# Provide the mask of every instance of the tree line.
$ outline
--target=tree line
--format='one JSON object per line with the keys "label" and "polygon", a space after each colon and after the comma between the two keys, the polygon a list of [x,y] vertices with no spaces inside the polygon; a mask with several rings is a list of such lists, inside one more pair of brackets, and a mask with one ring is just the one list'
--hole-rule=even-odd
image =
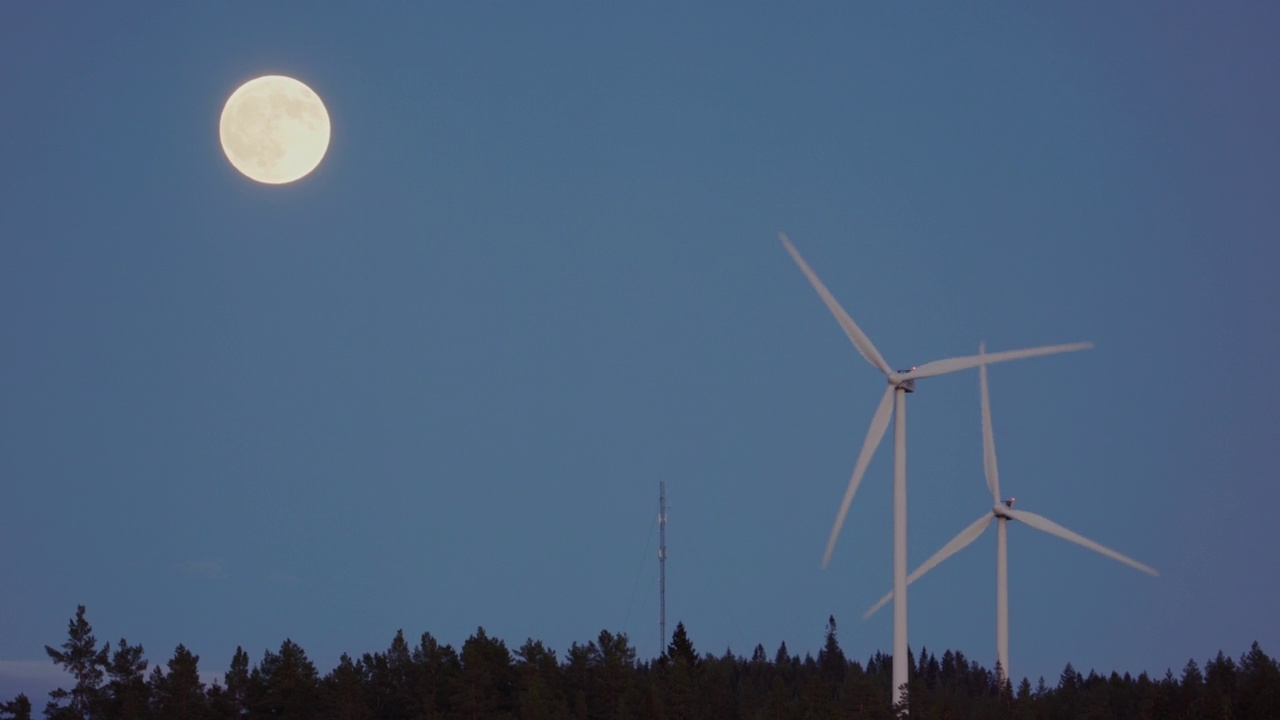
{"label": "tree line", "polygon": [[[50,659],[69,674],[75,685],[52,691],[42,714],[49,720],[312,720],[548,720],[566,718],[581,720],[823,720],[827,718],[891,718],[891,657],[877,652],[864,663],[848,658],[838,643],[835,619],[829,619],[824,643],[816,657],[790,655],[784,642],[770,658],[759,644],[749,657],[697,653],[683,624],[678,624],[666,650],[655,660],[640,661],[625,634],[602,631],[594,641],[572,644],[562,658],[540,641],[528,639],[515,652],[480,628],[456,649],[425,632],[413,645],[398,631],[386,651],[341,657],[336,667],[322,677],[301,646],[288,639],[255,663],[238,647],[222,680],[206,687],[199,676],[198,657],[180,643],[164,667],[150,668],[141,645],[98,643],[80,605],[60,648],[45,646]],[[948,650],[939,656],[925,649],[910,658],[910,714],[915,718],[1102,719],[1280,719],[1280,666],[1255,644],[1237,660],[1220,653],[1201,667],[1193,658],[1177,676],[1169,669],[1162,678],[1076,671],[1068,662],[1055,685],[1023,679],[1016,688],[961,652]],[[30,720],[32,701],[22,694],[0,705],[0,719]]]}

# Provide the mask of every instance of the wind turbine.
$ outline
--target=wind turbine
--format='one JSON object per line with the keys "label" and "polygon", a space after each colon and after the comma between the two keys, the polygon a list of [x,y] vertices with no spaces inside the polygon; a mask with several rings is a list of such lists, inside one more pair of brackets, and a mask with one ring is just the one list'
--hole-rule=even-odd
{"label": "wind turbine", "polygon": [[873,454],[885,434],[892,414],[896,406],[894,477],[894,543],[893,547],[894,601],[894,640],[892,678],[895,703],[905,707],[907,696],[908,663],[906,586],[907,582],[906,539],[906,393],[914,392],[915,380],[969,369],[986,364],[1087,349],[1093,346],[1089,343],[1064,344],[937,360],[904,370],[894,371],[867,337],[843,309],[801,256],[784,233],[779,233],[780,240],[862,356],[887,377],[888,386],[873,417],[828,541],[822,564],[826,568],[850,504]]}
{"label": "wind turbine", "polygon": [[[910,584],[940,563],[974,541],[982,534],[993,519],[997,520],[997,659],[1003,677],[999,679],[1006,682],[1009,677],[1008,645],[1007,520],[1016,520],[1039,530],[1075,543],[1154,576],[1158,574],[1156,570],[1080,535],[1040,515],[1013,508],[1015,497],[1004,501],[1001,497],[989,402],[986,364],[979,365],[985,477],[994,501],[993,508],[947,543],[941,549],[907,577],[906,583]],[[863,616],[864,621],[886,604],[895,593],[891,592],[885,596]],[[979,357],[984,357],[985,348],[981,344]]]}

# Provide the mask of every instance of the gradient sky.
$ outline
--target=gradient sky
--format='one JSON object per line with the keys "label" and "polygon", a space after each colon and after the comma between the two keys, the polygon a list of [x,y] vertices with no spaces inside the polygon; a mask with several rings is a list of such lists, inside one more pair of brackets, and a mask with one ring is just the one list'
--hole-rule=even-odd
{"label": "gradient sky", "polygon": [[[80,603],[101,640],[141,642],[154,665],[186,643],[208,674],[224,672],[238,644],[255,659],[291,637],[327,672],[340,654],[385,650],[398,628],[458,645],[481,626],[514,649],[530,636],[563,650],[606,629],[628,632],[643,659],[657,655],[657,483],[669,487],[668,620],[683,620],[698,651],[817,651],[830,613],[852,658],[891,650],[891,613],[858,619],[891,584],[891,445],[876,454],[829,569],[818,568],[827,533],[885,381],[854,350],[775,237],[783,229],[895,367],[973,352],[1088,339],[1096,350],[991,368],[993,418],[1004,491],[1027,508],[1160,569],[1157,579],[1021,525],[1009,528],[1012,674],[1055,681],[1064,666],[1161,674],[1223,651],[1280,650],[1276,465],[1280,464],[1278,221],[1280,11],[1274,3],[888,5],[735,3],[283,4],[0,3],[0,466],[0,694],[44,691],[36,679]],[[915,566],[990,506],[982,475],[977,372],[922,381],[909,409],[910,565]],[[216,139],[222,102],[243,81],[273,72],[304,80],[326,101],[333,146],[316,173],[291,186],[256,185],[230,167]],[[995,538],[992,532],[912,587],[909,642],[994,664]]]}

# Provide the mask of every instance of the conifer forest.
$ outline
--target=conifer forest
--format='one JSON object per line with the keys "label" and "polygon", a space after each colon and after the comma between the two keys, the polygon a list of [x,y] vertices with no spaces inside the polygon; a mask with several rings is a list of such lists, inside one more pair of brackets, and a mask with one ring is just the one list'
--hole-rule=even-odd
{"label": "conifer forest", "polygon": [[[526,639],[515,651],[480,627],[456,649],[427,633],[411,640],[398,631],[387,649],[354,657],[343,653],[337,666],[322,676],[301,646],[288,639],[256,660],[239,647],[220,681],[204,684],[198,657],[180,643],[167,661],[152,665],[139,644],[98,642],[82,605],[68,624],[67,639],[45,649],[51,661],[66,671],[69,687],[51,691],[47,700],[19,695],[0,704],[0,718],[22,720],[40,714],[50,720],[243,720],[249,718],[341,720],[545,720],[567,718],[586,720],[801,720],[833,718],[892,718],[899,709],[890,706],[891,658],[878,652],[864,661],[847,656],[838,643],[836,620],[829,618],[825,640],[816,657],[791,655],[784,643],[771,654],[758,644],[749,657],[698,651],[683,624],[678,624],[664,653],[654,660],[639,660],[626,635],[603,631],[593,640],[572,644],[562,656],[536,639]],[[998,672],[955,651],[912,653],[908,713],[914,718],[1107,719],[1280,719],[1280,666],[1255,643],[1236,659],[1221,652],[1201,665],[1193,658],[1177,673],[1172,668],[1157,676],[1081,671],[1067,663],[1058,678],[999,682]]]}

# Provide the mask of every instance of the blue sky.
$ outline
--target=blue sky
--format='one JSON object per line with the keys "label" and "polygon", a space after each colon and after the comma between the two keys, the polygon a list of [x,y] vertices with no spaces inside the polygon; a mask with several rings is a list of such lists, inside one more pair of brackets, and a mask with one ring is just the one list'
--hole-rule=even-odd
{"label": "blue sky", "polygon": [[[775,238],[783,229],[893,365],[975,352],[1088,339],[1094,351],[992,367],[990,386],[1003,489],[1025,507],[1160,569],[1156,579],[1023,526],[1009,529],[1012,673],[1056,679],[1063,666],[1152,673],[1258,642],[1276,653],[1278,381],[1277,180],[1278,12],[1271,3],[1030,6],[700,4],[670,2],[638,6],[557,4],[375,5],[3,4],[0,27],[0,303],[0,695],[36,687],[23,677],[83,602],[100,639],[142,643],[155,664],[184,642],[208,672],[224,672],[237,644],[257,657],[291,637],[326,671],[340,654],[384,650],[398,628],[458,645],[480,626],[515,647],[531,636],[562,651],[607,629],[628,632],[643,658],[658,653],[655,509],[659,480],[669,487],[668,620],[684,620],[699,651],[816,651],[832,613],[845,651],[859,659],[891,647],[891,613],[858,619],[890,586],[890,451],[880,449],[857,496],[830,569],[818,569],[824,542],[884,382],[851,346]],[[922,380],[909,412],[910,565],[916,565],[984,510],[977,374]],[[273,72],[304,80],[327,102],[333,145],[316,173],[289,187],[255,185],[229,166],[216,140],[221,103],[243,81]],[[912,586],[909,642],[994,664],[994,533]]]}

